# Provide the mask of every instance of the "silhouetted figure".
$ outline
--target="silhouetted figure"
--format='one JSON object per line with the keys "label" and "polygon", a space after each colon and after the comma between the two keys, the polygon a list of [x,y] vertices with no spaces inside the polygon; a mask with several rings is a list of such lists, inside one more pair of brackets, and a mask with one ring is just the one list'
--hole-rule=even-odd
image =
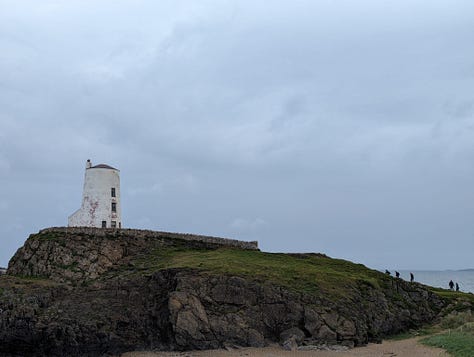
{"label": "silhouetted figure", "polygon": [[456,292],[457,291],[458,293],[459,289],[459,286],[457,282],[455,285]]}
{"label": "silhouetted figure", "polygon": [[391,275],[390,271],[386,270],[385,269],[385,274],[390,275]]}
{"label": "silhouetted figure", "polygon": [[414,275],[411,271],[410,273],[410,281],[413,282],[414,282]]}
{"label": "silhouetted figure", "polygon": [[396,277],[399,278],[400,277],[400,273],[397,271],[395,271]]}
{"label": "silhouetted figure", "polygon": [[450,290],[454,290],[454,284],[452,280],[450,280],[449,285]]}

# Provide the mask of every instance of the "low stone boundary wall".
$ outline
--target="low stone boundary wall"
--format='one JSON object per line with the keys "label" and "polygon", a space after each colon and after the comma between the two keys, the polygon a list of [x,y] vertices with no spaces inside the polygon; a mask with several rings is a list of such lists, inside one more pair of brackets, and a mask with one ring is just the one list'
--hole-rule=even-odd
{"label": "low stone boundary wall", "polygon": [[127,236],[132,237],[136,237],[177,239],[188,241],[194,241],[232,247],[249,250],[258,250],[258,241],[242,241],[233,239],[199,235],[183,233],[178,233],[155,231],[150,230],[132,229],[100,228],[86,227],[53,227],[40,230],[39,233],[50,232],[61,232],[75,234],[83,234],[92,235],[100,237],[104,237],[114,233],[124,237],[125,240]]}

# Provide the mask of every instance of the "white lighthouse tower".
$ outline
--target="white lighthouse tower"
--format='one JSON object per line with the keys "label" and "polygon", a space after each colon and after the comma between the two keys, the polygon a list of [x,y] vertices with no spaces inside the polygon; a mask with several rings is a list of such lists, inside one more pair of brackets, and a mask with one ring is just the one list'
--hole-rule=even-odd
{"label": "white lighthouse tower", "polygon": [[120,197],[120,183],[119,170],[104,164],[92,166],[91,160],[87,160],[85,173],[83,193],[82,204],[81,208],[71,215],[68,219],[68,226],[73,227],[122,228]]}

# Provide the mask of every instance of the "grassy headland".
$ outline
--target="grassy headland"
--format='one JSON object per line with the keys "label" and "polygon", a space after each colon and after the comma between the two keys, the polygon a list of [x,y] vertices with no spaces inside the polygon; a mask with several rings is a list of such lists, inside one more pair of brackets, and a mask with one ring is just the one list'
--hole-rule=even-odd
{"label": "grassy headland", "polygon": [[[424,324],[431,323],[441,315],[469,310],[474,305],[472,295],[431,288],[415,282],[411,283],[345,260],[329,258],[323,254],[309,253],[302,254],[266,253],[233,241],[231,246],[224,239],[138,230],[69,229],[60,227],[44,230],[29,238],[9,262],[9,276],[0,278],[0,308],[9,313],[0,316],[0,324],[8,331],[0,342],[0,353],[23,348],[17,355],[31,354],[30,348],[56,351],[58,355],[70,355],[88,348],[93,356],[98,351],[122,351],[139,346],[171,350],[183,350],[216,348],[230,342],[245,346],[261,346],[267,341],[283,342],[283,332],[291,330],[304,337],[302,343],[343,343],[357,346],[405,331],[422,328]],[[25,317],[33,323],[29,329],[23,329]],[[18,335],[25,341],[33,341],[37,344],[18,344]],[[44,326],[56,326],[44,335]]]}
{"label": "grassy headland", "polygon": [[333,259],[321,254],[296,254],[268,253],[257,251],[222,248],[216,250],[194,249],[175,247],[165,248],[161,247],[133,261],[134,269],[154,271],[162,269],[177,268],[188,268],[197,269],[205,273],[236,275],[244,277],[250,277],[257,280],[270,282],[290,289],[299,292],[311,293],[324,292],[334,296],[344,296],[350,288],[365,284],[375,288],[385,287],[392,284],[392,279],[377,271],[369,269],[362,265],[339,259]]}

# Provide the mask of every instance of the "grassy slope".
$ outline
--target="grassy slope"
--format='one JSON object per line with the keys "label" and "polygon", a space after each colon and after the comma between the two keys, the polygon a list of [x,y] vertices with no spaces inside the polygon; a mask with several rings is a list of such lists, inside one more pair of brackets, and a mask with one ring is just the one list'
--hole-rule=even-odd
{"label": "grassy slope", "polygon": [[[372,270],[362,265],[339,259],[330,258],[320,254],[299,254],[267,253],[258,251],[242,250],[228,247],[212,250],[193,248],[189,248],[189,242],[173,239],[175,246],[166,248],[162,246],[153,249],[151,244],[149,252],[141,257],[135,257],[133,266],[121,267],[117,269],[120,273],[136,273],[137,269],[142,272],[170,268],[194,268],[208,273],[229,274],[252,278],[263,281],[269,281],[295,291],[311,293],[323,292],[327,295],[346,297],[349,290],[357,286],[366,285],[376,288],[392,288],[394,279],[378,271]],[[426,287],[448,301],[455,301],[461,299],[468,300],[474,305],[474,295],[454,292],[448,290]],[[35,235],[35,239],[48,240],[57,240],[62,246],[67,243],[63,232],[46,232]],[[111,233],[108,239],[123,239]],[[454,308],[462,308],[462,304],[456,304]]]}
{"label": "grassy slope", "polygon": [[[459,292],[454,291],[435,287],[429,287],[431,291],[443,298],[452,301],[462,299],[468,301],[470,301],[473,305],[474,303],[474,294]],[[464,310],[462,304],[458,305],[453,308],[458,308],[462,310]]]}
{"label": "grassy slope", "polygon": [[268,281],[288,288],[295,291],[311,293],[323,292],[335,297],[344,297],[351,288],[365,284],[377,288],[391,284],[390,278],[375,270],[371,270],[360,264],[356,264],[343,260],[330,258],[315,254],[302,254],[294,255],[278,253],[267,253],[256,251],[222,248],[215,250],[201,250],[172,247],[174,248],[159,248],[142,257],[137,258],[134,262],[134,268],[143,271],[152,271],[167,268],[192,268],[210,273],[229,274],[251,278],[262,281]]}
{"label": "grassy slope", "polygon": [[[209,274],[228,274],[247,277],[262,281],[268,281],[295,291],[310,293],[323,293],[328,297],[347,297],[348,293],[358,287],[369,287],[385,289],[393,287],[395,279],[378,271],[369,269],[361,264],[357,264],[344,260],[330,258],[320,254],[297,254],[269,253],[225,247],[214,250],[193,248],[189,247],[189,242],[173,239],[174,246],[166,247],[150,243],[149,251],[141,256],[134,256],[131,265],[117,266],[114,274],[140,274],[168,268],[193,268]],[[58,241],[58,245],[65,246],[68,239],[63,232],[46,232],[34,235],[29,239],[50,240]],[[453,292],[442,289],[431,288],[434,292],[448,301],[454,301],[460,298],[467,299],[474,303],[474,295]],[[70,266],[59,267],[66,270],[74,269],[74,264]],[[112,234],[106,239],[123,239]]]}
{"label": "grassy slope", "polygon": [[[183,246],[165,248],[161,247],[150,251],[145,255],[134,258],[133,267],[122,267],[131,271],[152,271],[170,268],[192,268],[211,273],[228,274],[252,278],[263,281],[269,281],[296,291],[312,293],[320,291],[329,292],[335,295],[345,295],[348,289],[361,285],[368,285],[375,288],[385,288],[392,287],[395,279],[380,272],[346,260],[330,258],[320,254],[303,254],[269,253],[257,251],[222,248],[215,250],[188,248],[183,243]],[[467,300],[474,305],[474,295],[425,286],[447,301]],[[454,304],[453,309],[465,309],[462,304]]]}

